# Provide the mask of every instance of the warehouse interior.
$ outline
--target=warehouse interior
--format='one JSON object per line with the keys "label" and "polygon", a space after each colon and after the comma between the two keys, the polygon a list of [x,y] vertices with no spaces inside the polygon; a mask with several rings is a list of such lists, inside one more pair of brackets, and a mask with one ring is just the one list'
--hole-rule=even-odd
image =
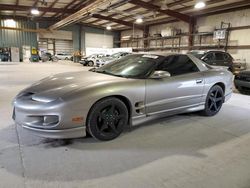
{"label": "warehouse interior", "polygon": [[[185,187],[196,188],[245,188],[250,187],[250,150],[249,146],[250,136],[250,37],[250,0],[244,0],[0,0],[0,142],[0,187],[16,187],[20,188],[37,187],[65,188],[74,187],[141,187],[158,188],[162,187],[173,188]],[[225,69],[232,74],[233,92],[231,98],[223,104],[221,111],[213,117],[202,117],[198,112],[184,113],[158,118],[146,118],[136,126],[131,126],[116,139],[104,142],[94,139],[92,134],[77,138],[58,139],[41,137],[31,133],[15,122],[15,100],[26,87],[34,86],[46,77],[58,79],[52,75],[67,73],[78,75],[81,71],[83,82],[90,81],[88,70],[97,70],[130,56],[132,54],[151,54],[149,58],[155,58],[159,54],[186,54],[193,55],[208,66]],[[98,79],[96,86],[106,81]],[[71,83],[72,88],[78,83]]]}

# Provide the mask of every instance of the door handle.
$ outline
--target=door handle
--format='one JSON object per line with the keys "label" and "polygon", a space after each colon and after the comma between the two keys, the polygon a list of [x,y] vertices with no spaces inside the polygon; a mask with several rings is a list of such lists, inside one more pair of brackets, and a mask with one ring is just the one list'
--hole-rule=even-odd
{"label": "door handle", "polygon": [[201,79],[197,79],[196,82],[198,84],[202,83],[204,81]]}

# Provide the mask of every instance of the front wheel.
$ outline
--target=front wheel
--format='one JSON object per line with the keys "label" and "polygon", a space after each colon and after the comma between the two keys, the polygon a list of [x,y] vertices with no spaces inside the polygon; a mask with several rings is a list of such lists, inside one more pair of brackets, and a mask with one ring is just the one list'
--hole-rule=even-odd
{"label": "front wheel", "polygon": [[88,116],[87,125],[87,129],[91,136],[98,140],[106,141],[114,139],[120,135],[123,131],[124,127],[127,125],[128,121],[128,111],[126,105],[120,100],[116,98],[111,97],[99,101],[92,107]]}
{"label": "front wheel", "polygon": [[214,85],[209,91],[207,95],[205,106],[205,108],[202,112],[203,115],[208,116],[213,116],[217,114],[220,110],[223,104],[224,100],[224,93],[223,89],[218,85]]}

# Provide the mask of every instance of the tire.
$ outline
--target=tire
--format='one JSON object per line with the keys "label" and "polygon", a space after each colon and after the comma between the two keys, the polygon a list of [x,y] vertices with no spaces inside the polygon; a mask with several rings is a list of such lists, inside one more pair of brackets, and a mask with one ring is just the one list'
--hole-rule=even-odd
{"label": "tire", "polygon": [[65,60],[69,60],[67,56],[65,59]]}
{"label": "tire", "polygon": [[207,116],[213,116],[217,114],[220,110],[224,102],[224,92],[222,88],[218,85],[214,85],[209,91],[207,95],[205,106],[205,108],[202,112],[202,115]]}
{"label": "tire", "polygon": [[123,132],[124,128],[128,123],[128,110],[126,106],[122,101],[118,99],[113,97],[109,97],[99,101],[95,104],[94,105],[91,109],[87,119],[87,129],[93,138],[103,141],[108,141],[116,138]]}
{"label": "tire", "polygon": [[93,61],[89,61],[88,64],[88,66],[94,66],[94,62]]}

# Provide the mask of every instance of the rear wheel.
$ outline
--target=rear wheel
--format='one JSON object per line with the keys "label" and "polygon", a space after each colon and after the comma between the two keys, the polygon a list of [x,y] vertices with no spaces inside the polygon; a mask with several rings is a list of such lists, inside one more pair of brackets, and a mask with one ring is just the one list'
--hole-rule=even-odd
{"label": "rear wheel", "polygon": [[223,104],[224,100],[224,92],[222,88],[218,85],[215,85],[209,90],[206,101],[205,105],[205,109],[203,110],[202,114],[206,116],[213,116],[217,114],[220,110]]}
{"label": "rear wheel", "polygon": [[126,105],[120,100],[116,98],[110,97],[112,98],[107,98],[99,101],[93,106],[89,114],[87,122],[87,129],[91,136],[98,140],[106,141],[114,139],[120,135],[127,124],[128,122],[128,111]]}
{"label": "rear wheel", "polygon": [[88,66],[94,66],[94,62],[93,61],[89,61]]}

